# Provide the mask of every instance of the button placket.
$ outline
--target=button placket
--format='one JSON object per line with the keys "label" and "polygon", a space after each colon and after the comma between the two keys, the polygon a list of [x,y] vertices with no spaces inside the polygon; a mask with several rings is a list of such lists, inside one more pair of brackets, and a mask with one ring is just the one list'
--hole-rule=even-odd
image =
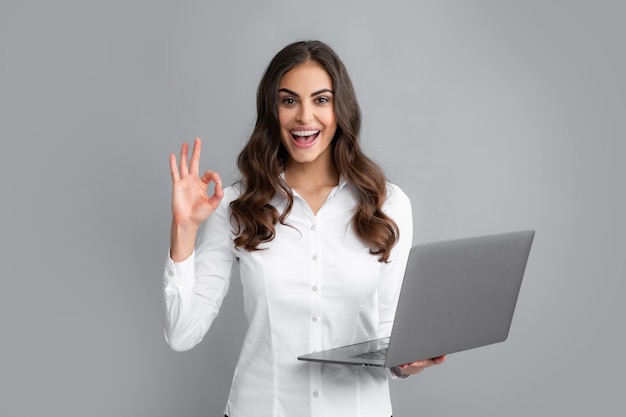
{"label": "button placket", "polygon": [[[319,235],[319,227],[316,222],[316,219],[312,219],[309,228],[309,275],[310,279],[309,283],[310,287],[310,351],[321,351],[321,338],[322,329],[321,310],[320,269],[318,253],[320,240]],[[317,363],[310,363],[310,370],[311,404],[311,416],[321,417],[321,402],[319,401],[321,384],[321,366]]]}
{"label": "button placket", "polygon": [[319,230],[315,219],[313,217],[309,226],[310,280],[309,284],[311,289],[310,294],[310,317],[311,329],[310,338],[311,344],[310,348],[314,351],[321,349],[321,300],[319,288],[319,278],[320,273],[318,252],[319,246]]}

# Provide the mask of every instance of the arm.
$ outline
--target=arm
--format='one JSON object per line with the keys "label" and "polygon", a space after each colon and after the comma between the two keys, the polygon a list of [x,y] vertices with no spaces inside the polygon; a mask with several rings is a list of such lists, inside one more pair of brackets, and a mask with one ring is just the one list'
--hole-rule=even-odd
{"label": "arm", "polygon": [[[386,337],[390,335],[408,256],[412,243],[412,211],[410,202],[407,196],[396,186],[390,186],[387,212],[396,222],[400,230],[400,239],[394,248],[390,263],[383,268],[383,273],[379,287],[379,302],[380,316],[378,333],[380,337]],[[431,366],[443,363],[447,357],[444,356],[415,362],[389,369],[394,377],[403,378],[416,374]]]}
{"label": "arm", "polygon": [[398,226],[400,233],[399,239],[392,251],[389,262],[382,267],[378,290],[379,319],[378,332],[378,337],[386,337],[390,336],[398,300],[410,249],[412,244],[413,227],[412,220],[412,210],[410,200],[402,190],[396,186],[389,184],[387,202],[383,208],[384,212],[392,218]]}
{"label": "arm", "polygon": [[[189,350],[201,341],[211,324],[228,289],[232,258],[226,244],[230,230],[227,211],[227,204],[219,204],[224,194],[219,176],[211,171],[207,171],[202,177],[198,176],[201,141],[196,139],[189,167],[187,167],[188,144],[183,144],[181,152],[179,171],[174,154],[170,156],[170,167],[173,181],[172,204],[172,220],[170,254],[166,263],[163,279],[165,308],[165,322],[164,331],[166,340],[175,351]],[[203,243],[201,251],[195,252],[194,247],[198,233]],[[215,182],[215,192],[210,198],[207,194],[207,188],[211,181]],[[203,221],[206,223],[199,234],[200,225]]]}

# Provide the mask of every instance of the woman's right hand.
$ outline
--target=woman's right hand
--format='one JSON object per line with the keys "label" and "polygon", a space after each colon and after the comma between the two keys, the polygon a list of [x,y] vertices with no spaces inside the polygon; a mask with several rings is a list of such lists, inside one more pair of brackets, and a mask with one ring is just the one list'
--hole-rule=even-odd
{"label": "woman's right hand", "polygon": [[[195,240],[195,235],[199,226],[217,207],[223,196],[223,190],[221,180],[218,173],[208,170],[200,178],[199,173],[199,164],[201,149],[201,140],[196,137],[190,161],[188,163],[188,143],[183,143],[180,156],[180,162],[178,167],[175,153],[170,154],[170,169],[173,183],[172,194],[172,232],[171,253],[173,261],[182,260],[191,254]],[[213,195],[209,196],[207,190],[211,182],[215,183]]]}

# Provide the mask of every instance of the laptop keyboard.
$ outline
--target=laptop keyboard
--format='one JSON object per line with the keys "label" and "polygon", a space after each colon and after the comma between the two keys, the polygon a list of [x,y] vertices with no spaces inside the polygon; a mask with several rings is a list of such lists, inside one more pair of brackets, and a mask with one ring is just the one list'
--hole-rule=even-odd
{"label": "laptop keyboard", "polygon": [[386,358],[387,352],[387,348],[383,348],[376,350],[359,354],[350,357],[353,358],[363,359],[376,360],[383,360]]}

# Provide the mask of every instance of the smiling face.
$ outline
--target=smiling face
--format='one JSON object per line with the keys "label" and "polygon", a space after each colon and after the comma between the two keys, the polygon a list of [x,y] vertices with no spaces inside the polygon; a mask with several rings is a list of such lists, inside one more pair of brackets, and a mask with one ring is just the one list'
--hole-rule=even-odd
{"label": "smiling face", "polygon": [[320,163],[326,166],[332,160],[331,149],[330,145],[334,137],[337,127],[333,102],[333,88],[331,78],[321,65],[314,61],[308,61],[288,71],[282,78],[279,85],[278,116],[281,132],[281,140],[289,155],[287,165]]}

